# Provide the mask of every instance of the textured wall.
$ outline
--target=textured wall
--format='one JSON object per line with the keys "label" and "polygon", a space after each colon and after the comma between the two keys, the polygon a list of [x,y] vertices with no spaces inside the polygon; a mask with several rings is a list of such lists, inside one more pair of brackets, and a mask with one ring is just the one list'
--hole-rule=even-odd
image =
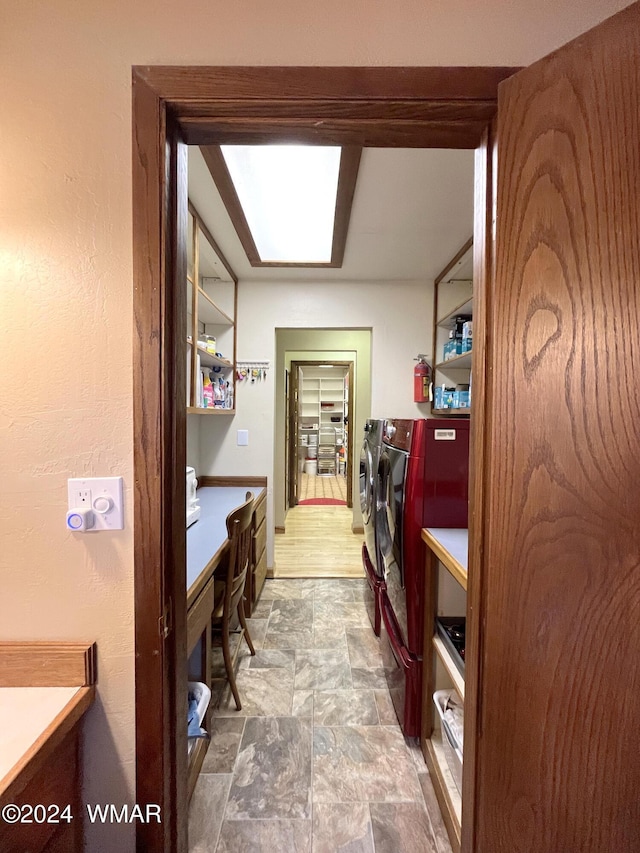
{"label": "textured wall", "polygon": [[[3,477],[1,513],[0,637],[95,638],[99,644],[99,703],[90,716],[86,754],[86,797],[122,801],[133,779],[133,618],[131,328],[131,183],[130,68],[132,64],[527,64],[627,4],[616,0],[557,0],[532,4],[523,0],[451,0],[448,4],[431,0],[350,0],[249,0],[243,3],[196,0],[187,5],[167,0],[82,0],[3,2],[0,32],[0,272],[0,365],[0,449]],[[126,482],[127,530],[110,535],[80,536],[68,534],[63,526],[68,475],[123,474]],[[127,849],[111,835],[109,841],[92,836],[88,849],[104,851]]]}

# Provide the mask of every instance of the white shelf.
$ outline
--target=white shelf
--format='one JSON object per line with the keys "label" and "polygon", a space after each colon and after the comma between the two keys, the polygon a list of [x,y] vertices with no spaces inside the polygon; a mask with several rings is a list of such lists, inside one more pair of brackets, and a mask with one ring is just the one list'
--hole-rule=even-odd
{"label": "white shelf", "polygon": [[459,671],[449,651],[440,637],[436,635],[432,638],[432,642],[437,654],[454,686],[454,687],[460,698],[464,701],[465,691],[465,685],[464,678]]}
{"label": "white shelf", "polygon": [[215,325],[233,327],[235,322],[211,300],[211,298],[199,286],[198,291],[198,320],[206,325]]}
{"label": "white shelf", "polygon": [[472,363],[472,349],[464,353],[454,356],[442,362],[437,363],[435,367],[437,371],[446,372],[453,369],[471,369]]}
{"label": "white shelf", "polygon": [[[209,352],[208,352],[206,348],[199,345],[197,347],[197,351],[200,356],[200,362],[202,366],[212,367],[217,366],[227,369],[232,369],[234,366],[232,362],[226,359],[220,358]],[[192,342],[188,340],[188,345],[192,347]]]}
{"label": "white shelf", "polygon": [[437,322],[437,326],[444,328],[451,328],[455,317],[459,315],[473,315],[473,297],[466,299],[452,310],[443,315]]}
{"label": "white shelf", "polygon": [[457,834],[460,833],[462,809],[462,799],[453,779],[453,777],[447,763],[442,742],[442,733],[440,729],[435,729],[429,742],[431,749],[431,756],[434,761],[436,775],[441,783],[441,790],[448,799],[454,815],[457,821]]}
{"label": "white shelf", "polygon": [[205,407],[187,407],[187,414],[210,415],[235,415],[235,409],[230,409],[211,407],[203,408]]}

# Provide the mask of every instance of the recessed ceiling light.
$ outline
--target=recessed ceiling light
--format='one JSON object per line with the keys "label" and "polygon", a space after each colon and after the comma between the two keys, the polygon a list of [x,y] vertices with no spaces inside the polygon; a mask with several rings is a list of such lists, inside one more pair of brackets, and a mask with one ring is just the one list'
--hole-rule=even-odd
{"label": "recessed ceiling light", "polygon": [[341,148],[304,145],[222,145],[221,150],[262,262],[303,263],[329,263],[331,259]]}

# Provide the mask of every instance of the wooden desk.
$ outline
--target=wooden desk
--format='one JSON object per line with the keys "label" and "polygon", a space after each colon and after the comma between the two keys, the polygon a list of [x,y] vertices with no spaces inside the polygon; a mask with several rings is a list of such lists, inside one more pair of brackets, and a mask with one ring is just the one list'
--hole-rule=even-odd
{"label": "wooden desk", "polygon": [[266,489],[262,487],[253,487],[203,486],[196,491],[200,502],[201,512],[200,518],[187,529],[187,609],[191,608],[199,594],[204,588],[218,566],[227,547],[226,519],[229,513],[242,504],[248,491],[253,493],[256,507],[266,500]]}
{"label": "wooden desk", "polygon": [[[186,530],[187,550],[186,572],[187,594],[187,653],[190,659],[189,679],[211,685],[211,618],[214,602],[214,574],[221,562],[228,547],[226,520],[229,513],[244,503],[247,491],[252,491],[257,506],[260,501],[266,504],[266,491],[265,487],[203,486],[196,490],[201,509],[200,518]],[[190,756],[188,789],[191,796],[208,747],[208,740],[198,740]],[[205,722],[205,728],[209,728],[209,713]],[[199,654],[193,654],[199,645]]]}

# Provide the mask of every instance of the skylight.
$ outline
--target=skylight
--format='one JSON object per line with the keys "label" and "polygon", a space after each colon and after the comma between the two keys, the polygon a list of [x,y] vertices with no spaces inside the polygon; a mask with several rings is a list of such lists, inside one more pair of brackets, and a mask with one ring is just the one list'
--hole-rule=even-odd
{"label": "skylight", "polygon": [[331,262],[341,148],[303,145],[222,145],[221,150],[261,260],[265,263],[327,263]]}

